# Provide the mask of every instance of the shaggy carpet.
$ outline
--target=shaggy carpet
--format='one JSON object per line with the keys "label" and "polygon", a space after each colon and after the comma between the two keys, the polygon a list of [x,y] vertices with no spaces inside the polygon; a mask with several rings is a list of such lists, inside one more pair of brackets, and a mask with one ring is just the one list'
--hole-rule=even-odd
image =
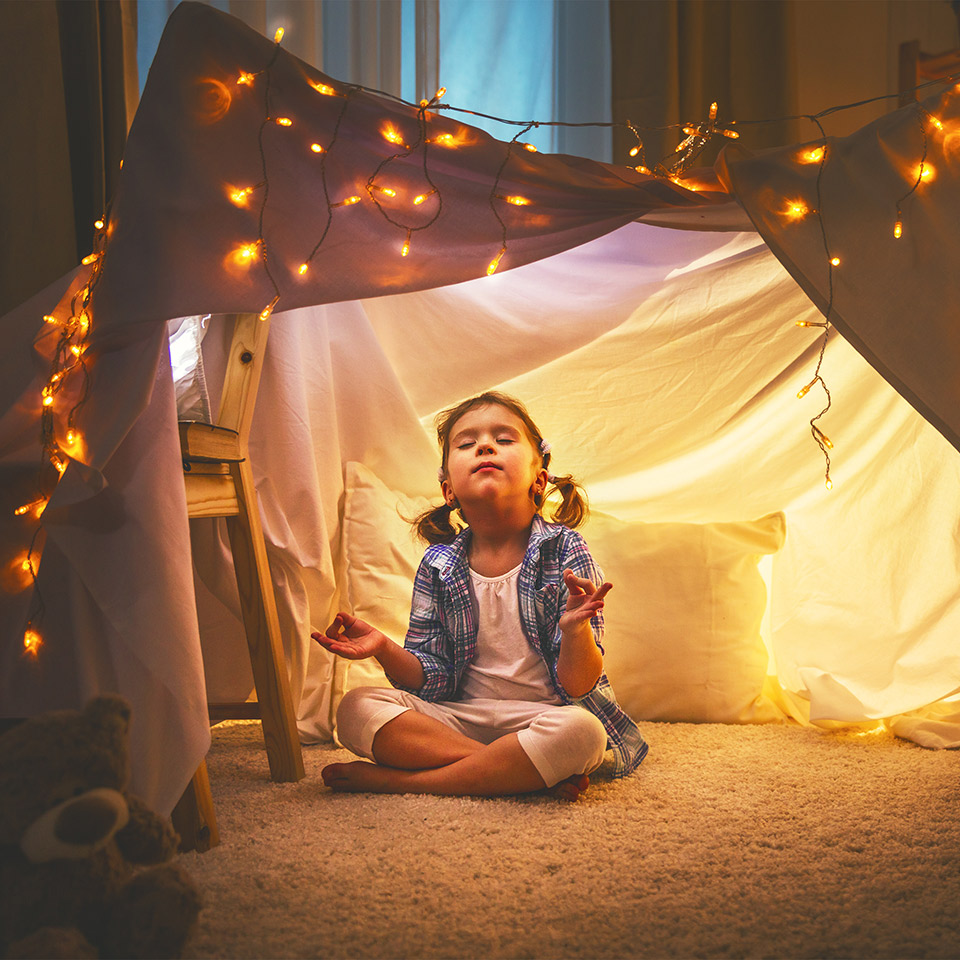
{"label": "shaggy carpet", "polygon": [[271,784],[257,723],[231,723],[217,727],[208,761],[222,839],[219,848],[181,857],[206,899],[186,956],[200,958],[496,958],[797,957],[960,957],[960,752],[931,752],[883,733],[826,733],[790,725],[747,726],[643,724],[652,751],[636,775],[620,782],[599,777],[575,805],[540,796],[488,799],[334,794],[321,784],[320,767],[350,755],[329,747],[305,747],[306,778],[298,784]]}

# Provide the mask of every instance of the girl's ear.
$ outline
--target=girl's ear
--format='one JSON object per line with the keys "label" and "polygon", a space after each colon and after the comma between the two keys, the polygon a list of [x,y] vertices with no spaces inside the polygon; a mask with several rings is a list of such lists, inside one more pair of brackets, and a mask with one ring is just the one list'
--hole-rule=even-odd
{"label": "girl's ear", "polygon": [[456,504],[456,496],[451,485],[446,479],[441,482],[441,490],[444,501],[449,506],[454,507]]}

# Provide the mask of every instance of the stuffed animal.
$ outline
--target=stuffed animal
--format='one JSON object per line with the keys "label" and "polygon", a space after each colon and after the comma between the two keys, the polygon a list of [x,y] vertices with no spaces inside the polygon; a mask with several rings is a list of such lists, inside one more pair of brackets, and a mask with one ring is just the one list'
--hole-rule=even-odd
{"label": "stuffed animal", "polygon": [[0,922],[0,955],[9,958],[178,958],[200,910],[200,898],[190,878],[176,865],[168,862],[176,853],[179,839],[170,824],[125,790],[129,773],[128,750],[129,704],[117,695],[96,696],[83,711],[57,711],[26,720],[0,736]]}

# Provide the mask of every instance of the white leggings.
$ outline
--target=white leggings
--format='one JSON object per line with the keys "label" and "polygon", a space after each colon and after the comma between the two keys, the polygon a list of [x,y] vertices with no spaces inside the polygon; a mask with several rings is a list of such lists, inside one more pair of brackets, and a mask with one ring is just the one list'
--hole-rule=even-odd
{"label": "white leggings", "polygon": [[574,705],[557,705],[538,702],[490,700],[479,699],[455,702],[427,702],[412,694],[392,688],[360,687],[349,691],[340,703],[337,713],[338,736],[342,744],[356,754],[375,761],[371,748],[375,735],[387,722],[410,710],[432,717],[473,740],[487,744],[505,735],[516,732],[521,746],[549,788],[573,775],[591,773],[600,766],[607,744],[606,730],[600,720],[584,708]]}

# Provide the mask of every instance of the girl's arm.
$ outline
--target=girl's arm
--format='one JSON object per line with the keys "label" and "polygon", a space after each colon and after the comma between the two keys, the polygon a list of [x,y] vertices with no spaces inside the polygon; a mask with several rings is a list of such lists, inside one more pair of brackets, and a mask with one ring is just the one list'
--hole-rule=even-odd
{"label": "girl's arm", "polygon": [[557,676],[567,694],[574,699],[584,696],[592,690],[602,674],[603,660],[590,620],[602,610],[604,598],[611,588],[612,584],[605,582],[598,587],[588,579],[576,576],[570,568],[564,570],[563,576],[568,592],[566,609],[560,618],[561,643],[557,667]]}
{"label": "girl's arm", "polygon": [[372,656],[378,661],[390,679],[411,690],[419,690],[424,684],[424,672],[419,659],[409,651],[398,645],[385,635],[365,622],[341,611],[323,634],[315,632],[310,635],[325,648],[335,654],[351,660],[365,659]]}

